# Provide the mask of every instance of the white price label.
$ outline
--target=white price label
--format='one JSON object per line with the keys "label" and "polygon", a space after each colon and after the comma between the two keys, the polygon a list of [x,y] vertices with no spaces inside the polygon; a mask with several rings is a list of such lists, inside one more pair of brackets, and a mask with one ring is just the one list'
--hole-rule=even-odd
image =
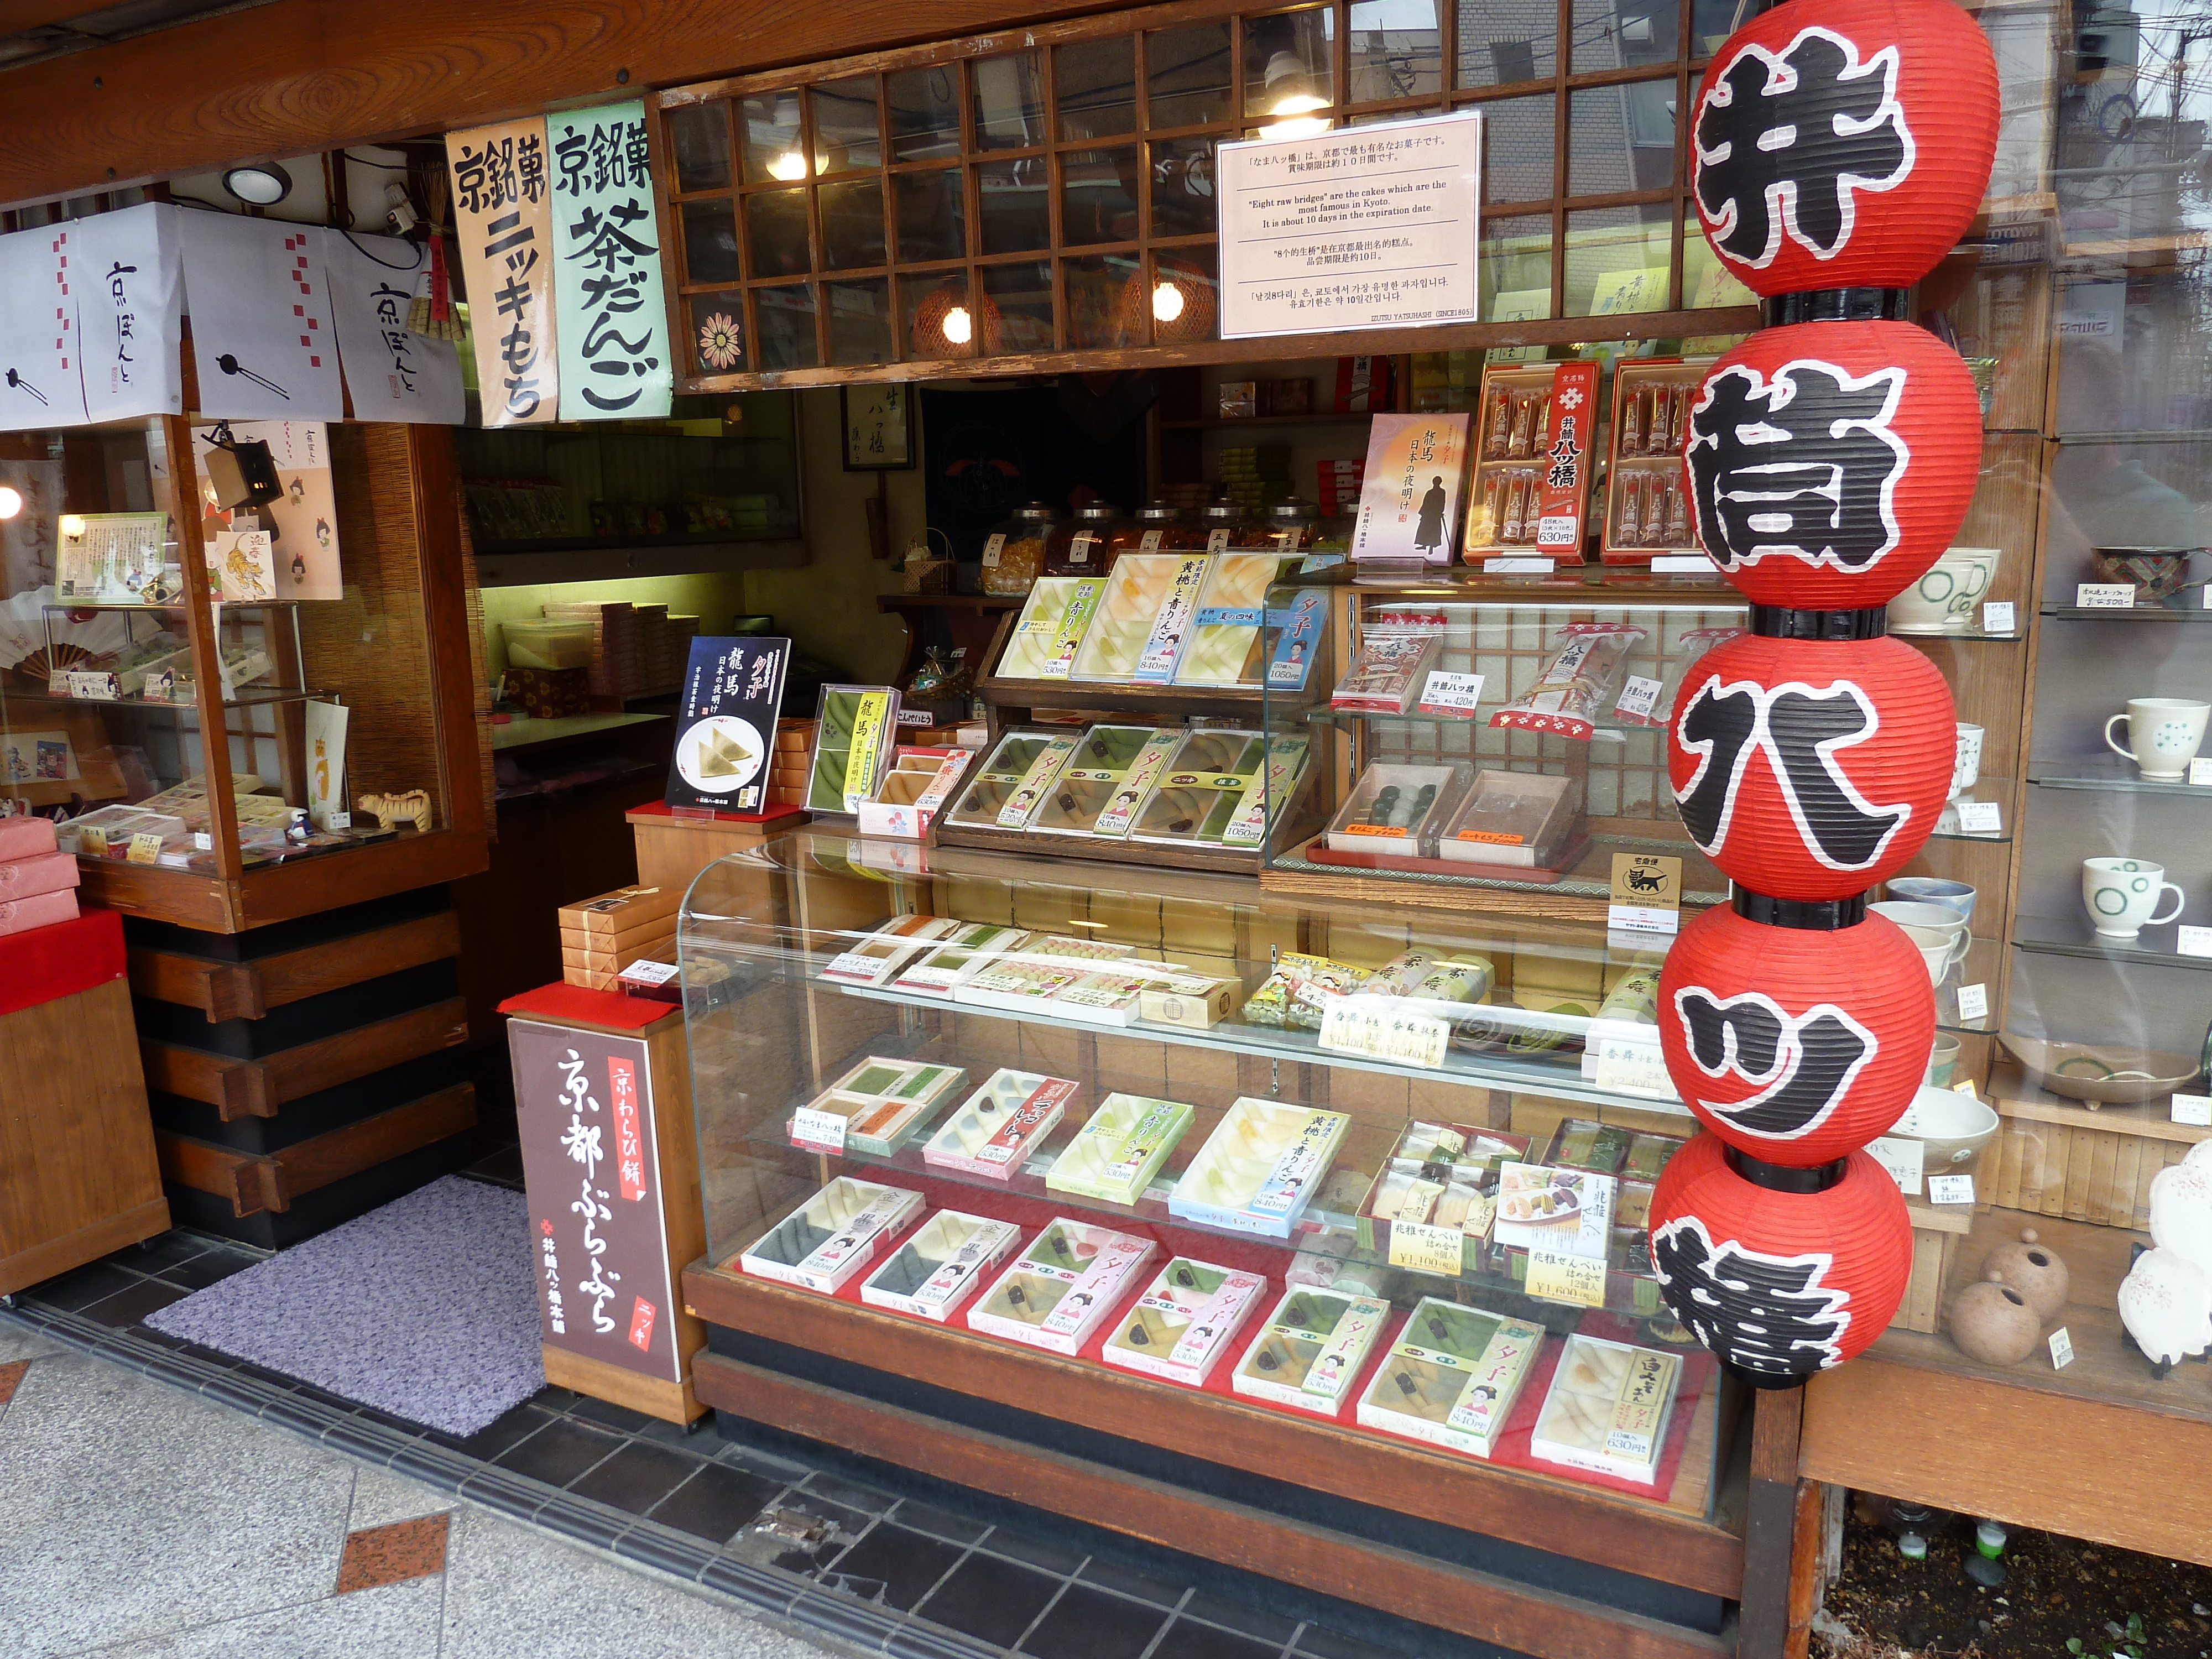
{"label": "white price label", "polygon": [[1674,908],[1612,903],[1607,908],[1607,929],[1641,933],[1674,934],[1679,931],[1680,912]]}
{"label": "white price label", "polygon": [[214,843],[211,833],[202,831],[192,832],[192,845],[194,850],[203,852],[211,851]]}
{"label": "white price label", "polygon": [[1000,564],[1004,547],[1007,538],[1004,533],[994,533],[987,538],[982,554],[981,563],[984,568],[995,568]]}
{"label": "white price label", "polygon": [[1472,714],[1476,712],[1486,677],[1480,673],[1465,673],[1437,670],[1430,672],[1419,700],[1418,711],[1424,714]]}
{"label": "white price label", "polygon": [[1494,556],[1485,559],[1482,568],[1485,574],[1504,575],[1550,574],[1555,570],[1555,562],[1553,558],[1523,556]]}
{"label": "white price label", "polygon": [[2054,1369],[2064,1369],[2075,1358],[2069,1329],[2063,1327],[2051,1334],[2048,1340],[2048,1346]]}
{"label": "white price label", "polygon": [[792,1122],[791,1139],[795,1145],[811,1150],[836,1153],[843,1152],[848,1119],[839,1114],[811,1108],[800,1108],[795,1111]]}
{"label": "white price label", "polygon": [[1717,573],[1717,566],[1709,555],[1699,553],[1665,554],[1654,556],[1650,567],[1654,574],[1703,574]]}
{"label": "white price label", "polygon": [[1391,1006],[1394,999],[1337,998],[1327,1006],[1318,1042],[1322,1049],[1363,1055],[1427,1068],[1441,1066],[1449,1048],[1449,1022]]}
{"label": "white price label", "polygon": [[351,827],[352,814],[349,811],[331,810],[325,813],[324,827],[328,830],[335,831],[347,830]]}
{"label": "white price label", "polygon": [[1581,1256],[1533,1245],[1528,1254],[1524,1292],[1530,1297],[1593,1307],[1604,1306],[1607,1263],[1601,1259]]}
{"label": "white price label", "polygon": [[2136,587],[2133,583],[2079,583],[2076,587],[2075,607],[2082,609],[2132,609],[2136,602]]}
{"label": "white price label", "polygon": [[1139,551],[1145,553],[1152,553],[1159,551],[1164,533],[1158,529],[1143,532],[1140,537]]}
{"label": "white price label", "polygon": [[2199,957],[2212,957],[2212,927],[2184,925],[2177,927],[2176,951],[2179,955]]}
{"label": "white price label", "polygon": [[1658,696],[1664,687],[1662,680],[1632,675],[1627,678],[1615,705],[1615,712],[1639,720],[1650,720],[1655,713]]}
{"label": "white price label", "polygon": [[622,972],[621,978],[645,984],[663,985],[677,978],[680,971],[679,964],[641,959],[633,963]]}
{"label": "white price label", "polygon": [[2212,758],[2197,758],[2191,761],[2188,781],[2191,786],[2204,787],[2212,787]]}
{"label": "white price label", "polygon": [[1967,834],[2002,834],[2001,805],[1995,802],[1961,801],[1957,805],[1961,832]]}
{"label": "white price label", "polygon": [[2171,1121],[2178,1124],[2212,1127],[2212,1095],[2195,1095],[2176,1092],[2171,1098]]}
{"label": "white price label", "polygon": [[1600,1019],[1592,1021],[1585,1037],[1586,1053],[1590,1058],[1589,1077],[1598,1088],[1672,1098],[1676,1093],[1666,1068],[1657,1027],[1628,1021]]}
{"label": "white price label", "polygon": [[1988,602],[1983,605],[1983,632],[1991,635],[2009,635],[2014,631],[2016,625],[2014,605],[2010,602]]}
{"label": "white price label", "polygon": [[1984,983],[1960,986],[1957,998],[1959,1016],[1961,1023],[1974,1024],[1988,1019],[1990,1011],[1987,988]]}
{"label": "white price label", "polygon": [[1211,555],[1226,550],[1232,533],[1231,530],[1224,528],[1219,528],[1208,531],[1206,551]]}
{"label": "white price label", "polygon": [[1970,1204],[1975,1202],[1972,1176],[1964,1175],[1934,1175],[1927,1177],[1926,1182],[1929,1201],[1932,1205],[1950,1205]]}
{"label": "white price label", "polygon": [[1868,1143],[1865,1149],[1891,1175],[1904,1194],[1917,1196],[1921,1192],[1924,1146],[1920,1140],[1898,1137],[1880,1137]]}
{"label": "white price label", "polygon": [[1424,1273],[1456,1278],[1462,1273],[1464,1235],[1459,1228],[1395,1220],[1390,1224],[1388,1255],[1390,1265]]}
{"label": "white price label", "polygon": [[1072,538],[1067,553],[1067,562],[1073,566],[1089,563],[1091,547],[1100,538],[1086,532],[1078,534]]}
{"label": "white price label", "polygon": [[1544,514],[1539,518],[1535,544],[1540,546],[1572,547],[1577,542],[1579,525],[1576,514]]}

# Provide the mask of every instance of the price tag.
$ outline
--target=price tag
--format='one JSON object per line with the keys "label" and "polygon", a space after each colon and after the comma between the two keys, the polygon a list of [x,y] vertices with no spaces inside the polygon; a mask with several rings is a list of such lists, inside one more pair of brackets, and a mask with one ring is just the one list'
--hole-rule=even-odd
{"label": "price tag", "polygon": [[1320,1048],[1363,1055],[1427,1068],[1441,1067],[1449,1048],[1449,1022],[1391,1006],[1395,999],[1335,999],[1328,1005],[1319,1038]]}
{"label": "price tag", "polygon": [[104,856],[107,851],[108,841],[105,828],[99,826],[88,826],[79,832],[78,848],[81,854],[90,856]]}
{"label": "price tag", "polygon": [[1602,1307],[1605,1300],[1607,1265],[1601,1259],[1571,1255],[1534,1246],[1528,1249],[1524,1293],[1530,1297],[1575,1304],[1595,1308]]}
{"label": "price tag", "polygon": [[663,985],[677,978],[680,971],[679,964],[641,959],[631,963],[618,977],[643,984]]}
{"label": "price tag", "polygon": [[1984,983],[1960,986],[1957,997],[1960,1023],[1973,1024],[1986,1020],[1989,1015],[1988,989]]}
{"label": "price tag", "polygon": [[1972,1176],[1964,1175],[1936,1175],[1926,1178],[1929,1202],[1934,1205],[1972,1204],[1975,1201]]}
{"label": "price tag", "polygon": [[2048,1340],[2048,1346],[2054,1369],[2063,1369],[2074,1359],[2074,1352],[2068,1328],[2063,1327],[2051,1334]]}
{"label": "price tag", "polygon": [[2178,1124],[2212,1127],[2212,1095],[2196,1095],[2176,1092],[2171,1098],[2171,1121]]}
{"label": "price tag", "polygon": [[1463,1264],[1463,1235],[1458,1228],[1396,1220],[1389,1225],[1389,1264],[1419,1273],[1456,1278],[1462,1273]]}
{"label": "price tag", "polygon": [[1970,1080],[1956,1082],[1951,1087],[1953,1091],[1963,1095],[1971,1099],[1978,1100],[1978,1094],[1975,1085]]}
{"label": "price tag", "polygon": [[1697,553],[1685,554],[1665,554],[1655,556],[1650,563],[1653,574],[1701,574],[1717,573],[1717,565],[1709,556]]}
{"label": "price tag", "polygon": [[1463,673],[1437,670],[1430,672],[1417,706],[1419,713],[1435,714],[1474,714],[1486,676],[1480,673]]}
{"label": "price tag", "polygon": [[2182,925],[2177,928],[2176,950],[2178,954],[2189,957],[2212,957],[2212,927]]}
{"label": "price tag", "polygon": [[982,554],[981,563],[984,568],[995,568],[1000,564],[1006,538],[1004,533],[994,533],[987,538]]}
{"label": "price tag", "polygon": [[1868,1143],[1865,1149],[1891,1175],[1904,1194],[1917,1196],[1922,1190],[1924,1146],[1920,1140],[1898,1137],[1880,1137]]}
{"label": "price tag", "polygon": [[1664,686],[1661,680],[1631,675],[1627,678],[1615,705],[1615,712],[1635,719],[1649,720],[1655,714],[1657,699]]}
{"label": "price tag", "polygon": [[191,840],[193,851],[208,852],[212,850],[213,840],[210,833],[203,831],[192,832]]}
{"label": "price tag", "polygon": [[1540,515],[1534,543],[1540,546],[1574,546],[1578,539],[1579,520],[1574,514]]}
{"label": "price tag", "polygon": [[1140,534],[1139,551],[1149,554],[1159,551],[1164,532],[1158,530],[1148,530]]}
{"label": "price tag", "polygon": [[1972,834],[2002,834],[2001,805],[1995,802],[1961,801],[1957,805],[1961,833]]}
{"label": "price tag", "polygon": [[1482,567],[1485,574],[1503,575],[1548,574],[1554,571],[1556,562],[1552,557],[1522,556],[1495,556],[1486,558]]}
{"label": "price tag", "polygon": [[1072,565],[1081,565],[1089,563],[1091,549],[1098,538],[1087,532],[1074,535],[1070,543],[1067,556],[1067,562]]}
{"label": "price tag", "polygon": [[791,1133],[793,1143],[805,1149],[834,1153],[843,1152],[848,1120],[839,1114],[811,1108],[800,1108],[793,1114]]}
{"label": "price tag", "polygon": [[2198,758],[2191,760],[2188,781],[2191,786],[2203,787],[2212,787],[2212,758]]}
{"label": "price tag", "polygon": [[2133,583],[2086,583],[2076,585],[2075,607],[2081,609],[2132,609],[2136,602],[2136,587]]}
{"label": "price tag", "polygon": [[127,861],[134,864],[150,865],[157,863],[162,848],[162,837],[156,832],[141,832],[131,836],[126,852]]}
{"label": "price tag", "polygon": [[325,812],[324,827],[328,830],[335,831],[350,829],[352,816],[349,811],[331,810]]}
{"label": "price tag", "polygon": [[1206,552],[1211,555],[1226,550],[1232,533],[1228,528],[1211,529],[1207,533]]}
{"label": "price tag", "polygon": [[1983,631],[1988,635],[2010,635],[2014,631],[2016,625],[2014,605],[2010,602],[1988,602],[1983,605]]}
{"label": "price tag", "polygon": [[1585,1053],[1590,1061],[1589,1078],[1600,1089],[1672,1097],[1676,1094],[1666,1069],[1657,1027],[1624,1020],[1593,1019],[1585,1035]]}

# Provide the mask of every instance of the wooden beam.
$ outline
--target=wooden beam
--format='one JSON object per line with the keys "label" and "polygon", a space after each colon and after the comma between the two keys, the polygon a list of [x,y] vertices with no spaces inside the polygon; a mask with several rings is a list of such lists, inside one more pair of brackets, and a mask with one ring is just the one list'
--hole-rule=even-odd
{"label": "wooden beam", "polygon": [[1788,1626],[1792,1558],[1796,1538],[1799,1491],[1798,1455],[1803,1405],[1802,1388],[1755,1391],[1741,1609],[1737,1653],[1740,1659],[1771,1659],[1783,1653]]}
{"label": "wooden beam", "polygon": [[0,37],[70,22],[81,16],[111,9],[116,0],[0,0]]}
{"label": "wooden beam", "polygon": [[227,1199],[240,1218],[260,1211],[285,1212],[294,1199],[474,1127],[476,1121],[472,1085],[459,1085],[267,1154],[247,1153],[163,1129],[155,1133],[163,1179]]}
{"label": "wooden beam", "polygon": [[453,912],[443,912],[250,962],[228,962],[136,945],[128,951],[131,991],[143,997],[200,1009],[212,1021],[263,1018],[270,1008],[459,954],[459,922]]}
{"label": "wooden beam", "polygon": [[226,1122],[240,1115],[273,1116],[285,1103],[466,1041],[465,1002],[454,997],[248,1060],[143,1037],[140,1046],[148,1084],[154,1089],[216,1105]]}

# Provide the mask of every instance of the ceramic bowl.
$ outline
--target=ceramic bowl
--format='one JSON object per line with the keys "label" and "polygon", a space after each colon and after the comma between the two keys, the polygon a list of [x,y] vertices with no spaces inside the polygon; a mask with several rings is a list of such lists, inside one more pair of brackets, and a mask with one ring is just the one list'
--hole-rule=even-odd
{"label": "ceramic bowl", "polygon": [[1993,1108],[1977,1099],[1949,1090],[1922,1086],[1909,1108],[1887,1133],[1893,1137],[1917,1139],[1923,1144],[1923,1169],[1930,1174],[1946,1173],[1972,1158],[1996,1136],[2001,1121]]}
{"label": "ceramic bowl", "polygon": [[2058,1096],[2093,1104],[2136,1103],[2168,1095],[2194,1081],[2201,1068],[2187,1056],[2166,1052],[2044,1040],[2005,1033],[1999,1042],[2026,1070],[2030,1082]]}

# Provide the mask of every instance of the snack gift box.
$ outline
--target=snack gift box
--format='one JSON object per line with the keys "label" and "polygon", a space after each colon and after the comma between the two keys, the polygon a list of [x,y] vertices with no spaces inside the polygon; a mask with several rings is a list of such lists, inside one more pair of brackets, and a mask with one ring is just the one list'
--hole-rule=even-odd
{"label": "snack gift box", "polygon": [[1331,707],[1373,713],[1403,714],[1413,707],[1440,655],[1443,629],[1441,618],[1430,619],[1414,613],[1379,616],[1364,634],[1358,658],[1331,692]]}
{"label": "snack gift box", "polygon": [[1101,1350],[1105,1363],[1146,1372],[1194,1387],[1202,1387],[1256,1305],[1267,1282],[1260,1276],[1178,1256],[1166,1262]]}
{"label": "snack gift box", "polygon": [[746,1272],[824,1293],[834,1293],[889,1248],[920,1215],[925,1206],[920,1193],[839,1176],[741,1254],[738,1265]]}
{"label": "snack gift box", "polygon": [[1231,1377],[1235,1392],[1333,1418],[1339,1413],[1390,1313],[1389,1302],[1377,1297],[1296,1286],[1286,1291]]}
{"label": "snack gift box", "polygon": [[1159,774],[1183,735],[1179,728],[1103,724],[1091,726],[1080,736],[1027,825],[1037,832],[1087,836],[1114,833],[1116,821],[1126,830],[1126,809],[1100,830],[1098,824],[1126,788],[1141,793]]}
{"label": "snack gift box", "polygon": [[1680,1356],[1577,1334],[1568,1339],[1532,1437],[1531,1452],[1539,1459],[1650,1484],[1654,1482],[1681,1369]]}
{"label": "snack gift box", "polygon": [[1022,947],[1032,936],[1025,930],[991,924],[957,924],[954,931],[897,972],[891,983],[897,989],[928,995],[951,996],[960,981],[992,962]]}
{"label": "snack gift box", "polygon": [[1008,1180],[1050,1134],[1080,1087],[1074,1081],[1001,1068],[981,1086],[923,1147],[925,1163],[999,1181]]}
{"label": "snack gift box", "polygon": [[1477,771],[1472,789],[1438,837],[1435,855],[1450,860],[1527,866],[1549,866],[1568,841],[1576,823],[1576,782],[1567,776],[1486,769]]}
{"label": "snack gift box", "polygon": [[944,1323],[1010,1253],[1019,1239],[1019,1229],[1012,1224],[943,1209],[932,1216],[860,1286],[863,1301]]}
{"label": "snack gift box", "polygon": [[1194,617],[1194,628],[1173,678],[1177,684],[1251,685],[1259,684],[1260,658],[1267,592],[1285,562],[1281,556],[1273,552],[1231,551],[1215,555]]}
{"label": "snack gift box", "polygon": [[1129,1205],[1136,1203],[1195,1121],[1194,1108],[1180,1103],[1118,1092],[1109,1094],[1066,1149],[1058,1155],[1045,1178],[1048,1189]]}
{"label": "snack gift box", "polygon": [[1103,577],[1042,577],[1036,581],[1009,637],[996,672],[1000,678],[1066,678],[1073,665],[1081,641],[1097,612],[1106,583]]}
{"label": "snack gift box", "polygon": [[861,802],[874,797],[890,763],[898,720],[900,694],[893,688],[850,685],[824,685],[820,692],[816,741],[806,803],[809,811],[855,815]]}
{"label": "snack gift box", "polygon": [[1145,1021],[1195,1030],[1208,1029],[1234,1014],[1241,1001],[1242,986],[1235,980],[1202,975],[1177,975],[1145,988],[1139,1000],[1139,1016]]}
{"label": "snack gift box", "polygon": [[1165,684],[1171,678],[1194,617],[1210,560],[1200,554],[1127,554],[1115,562],[1096,616],[1081,641],[1070,676],[1073,680]]}
{"label": "snack gift box", "polygon": [[1143,995],[1149,989],[1174,977],[1177,970],[1170,963],[1130,962],[1091,971],[1054,992],[1051,999],[1053,1011],[1062,1018],[1108,1026],[1127,1026],[1139,1019]]}
{"label": "snack gift box", "polygon": [[1465,761],[1449,765],[1424,765],[1376,762],[1368,766],[1328,828],[1327,840],[1332,851],[1416,858],[1433,855],[1437,836],[1457,807],[1474,775],[1474,768]]}
{"label": "snack gift box", "polygon": [[821,970],[821,977],[845,983],[878,986],[892,977],[897,970],[934,942],[953,931],[959,924],[948,919],[918,915],[893,916],[836,956]]}
{"label": "snack gift box", "polygon": [[1003,810],[1042,761],[1057,752],[1062,764],[1073,750],[1073,740],[1066,733],[1019,727],[1006,732],[957,798],[943,821],[954,826],[999,828]]}
{"label": "snack gift box", "polygon": [[1187,733],[1138,813],[1129,834],[1132,840],[1173,844],[1223,844],[1248,791],[1264,786],[1268,744],[1261,733],[1200,727]]}
{"label": "snack gift box", "polygon": [[1357,1410],[1362,1425],[1383,1429],[1476,1456],[1487,1457],[1512,1410],[1543,1341],[1542,1327],[1427,1297],[1414,1308]]}
{"label": "snack gift box", "polygon": [[1607,1256],[1616,1182],[1609,1176],[1587,1171],[1513,1162],[1500,1170],[1493,1237],[1498,1244],[1510,1248],[1538,1249],[1601,1260]]}
{"label": "snack gift box", "polygon": [[1318,1191],[1350,1121],[1345,1115],[1243,1096],[1237,1100],[1187,1168],[1170,1199],[1170,1212],[1180,1218],[1232,1231],[1285,1238]]}
{"label": "snack gift box", "polygon": [[966,1322],[974,1330],[1070,1355],[1076,1354],[1127,1292],[1158,1248],[1153,1240],[1061,1218],[1047,1225],[966,1314]]}
{"label": "snack gift box", "polygon": [[846,1145],[850,1148],[887,1157],[896,1151],[961,1088],[968,1075],[961,1067],[870,1056],[807,1103],[812,1110],[833,1113],[846,1119]]}

